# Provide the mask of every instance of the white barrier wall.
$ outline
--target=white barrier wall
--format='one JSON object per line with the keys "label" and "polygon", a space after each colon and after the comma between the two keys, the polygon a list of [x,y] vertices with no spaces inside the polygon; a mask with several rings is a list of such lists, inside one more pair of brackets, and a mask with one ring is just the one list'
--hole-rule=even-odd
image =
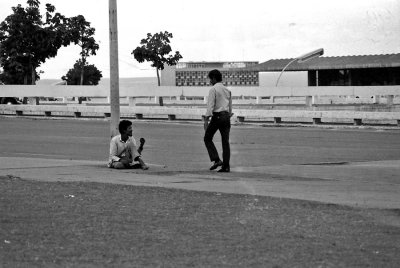
{"label": "white barrier wall", "polygon": [[[259,109],[234,109],[235,116],[240,123],[246,120],[272,120],[276,123],[295,120],[308,122],[312,122],[315,124],[319,124],[332,121],[346,123],[353,121],[354,125],[361,125],[364,120],[382,124],[395,124],[400,127],[400,112],[379,112],[357,111],[342,111],[338,110],[334,111],[296,110],[281,110]],[[73,116],[77,117],[86,116],[103,116],[106,118],[111,116],[110,106],[91,106],[69,105],[0,105],[0,114],[22,116],[22,115],[67,116]],[[121,106],[121,114],[130,117],[135,117],[136,119],[151,118],[168,118],[169,120],[182,119],[195,119],[200,120],[206,112],[206,108],[184,108],[170,107],[148,106]]]}
{"label": "white barrier wall", "polygon": [[[346,86],[332,86],[328,87],[229,87],[234,97],[248,96],[259,97],[269,97],[273,96],[280,97],[319,96],[356,96],[363,97],[386,96],[393,96],[400,95],[400,86],[362,86],[358,87]],[[108,86],[82,86],[50,85],[46,86],[40,85],[0,85],[0,97],[108,97],[110,91]],[[166,97],[170,96],[195,97],[203,97],[208,95],[209,87],[198,87],[152,86],[131,87],[120,87],[120,97]]]}

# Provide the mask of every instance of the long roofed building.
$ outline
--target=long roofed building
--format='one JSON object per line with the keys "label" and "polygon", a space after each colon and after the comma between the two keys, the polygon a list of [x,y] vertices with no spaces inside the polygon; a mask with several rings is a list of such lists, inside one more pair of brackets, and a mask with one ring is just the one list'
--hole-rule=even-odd
{"label": "long roofed building", "polygon": [[[285,72],[296,71],[307,71],[308,75],[308,86],[363,86],[386,85],[400,85],[400,53],[396,54],[369,55],[349,56],[327,57],[315,58],[302,63],[294,62],[285,69]],[[255,65],[244,68],[249,71],[268,72],[280,72],[292,59],[274,59]]]}

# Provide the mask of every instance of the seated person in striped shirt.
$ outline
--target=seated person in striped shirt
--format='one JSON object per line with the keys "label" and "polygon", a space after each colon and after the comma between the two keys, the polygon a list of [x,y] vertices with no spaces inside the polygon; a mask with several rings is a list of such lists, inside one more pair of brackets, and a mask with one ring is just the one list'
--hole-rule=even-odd
{"label": "seated person in striped shirt", "polygon": [[132,122],[127,120],[122,120],[119,124],[119,130],[120,134],[112,138],[110,142],[110,150],[108,167],[118,169],[141,168],[145,170],[149,169],[142,159],[141,154],[145,140],[142,137],[140,140],[140,145],[138,149],[136,146],[136,142],[132,135]]}

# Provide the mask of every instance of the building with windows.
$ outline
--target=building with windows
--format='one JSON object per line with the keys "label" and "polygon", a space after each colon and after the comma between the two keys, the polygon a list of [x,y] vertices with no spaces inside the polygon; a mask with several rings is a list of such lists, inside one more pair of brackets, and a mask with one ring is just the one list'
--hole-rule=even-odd
{"label": "building with windows", "polygon": [[[366,86],[389,85],[400,85],[400,53],[395,54],[371,55],[361,55],[330,57],[321,57],[312,59],[303,63],[294,62],[285,69],[285,72],[303,72],[306,76],[308,86]],[[274,59],[255,65],[244,68],[250,71],[267,72],[274,72],[279,73],[292,59]]]}
{"label": "building with windows", "polygon": [[[328,57],[318,57],[305,62],[294,62],[285,69],[285,73],[282,77],[280,85],[289,86],[357,86],[400,85],[400,53],[395,54],[369,55],[359,55]],[[228,86],[275,86],[276,81],[279,74],[286,65],[294,59],[273,59],[260,63],[251,61],[235,62],[181,62],[174,66],[167,66],[161,73],[161,85],[168,86],[209,86],[208,72],[213,69],[219,69],[223,76],[223,83]]]}
{"label": "building with windows", "polygon": [[209,86],[208,72],[215,68],[222,72],[223,82],[226,86],[259,86],[259,71],[246,70],[245,68],[257,65],[259,62],[246,61],[241,62],[180,62],[175,66],[166,66],[161,72],[161,86]]}

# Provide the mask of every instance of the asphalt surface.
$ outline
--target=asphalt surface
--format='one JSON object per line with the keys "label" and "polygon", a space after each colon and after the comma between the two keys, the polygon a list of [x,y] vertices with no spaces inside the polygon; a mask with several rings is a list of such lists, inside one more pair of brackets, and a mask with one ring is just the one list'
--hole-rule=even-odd
{"label": "asphalt surface", "polygon": [[[224,174],[208,171],[210,164],[203,142],[203,131],[201,123],[174,122],[152,122],[134,121],[134,134],[136,138],[144,137],[146,141],[143,157],[150,165],[149,171],[135,170],[114,170],[106,168],[109,138],[109,122],[104,120],[64,120],[0,117],[0,176],[16,177],[28,179],[55,181],[91,181],[176,188],[196,190],[272,196],[376,208],[400,208],[400,133],[399,129],[325,127],[265,127],[258,125],[234,125],[231,131],[232,173]],[[220,138],[216,136],[217,147],[220,148]]]}

